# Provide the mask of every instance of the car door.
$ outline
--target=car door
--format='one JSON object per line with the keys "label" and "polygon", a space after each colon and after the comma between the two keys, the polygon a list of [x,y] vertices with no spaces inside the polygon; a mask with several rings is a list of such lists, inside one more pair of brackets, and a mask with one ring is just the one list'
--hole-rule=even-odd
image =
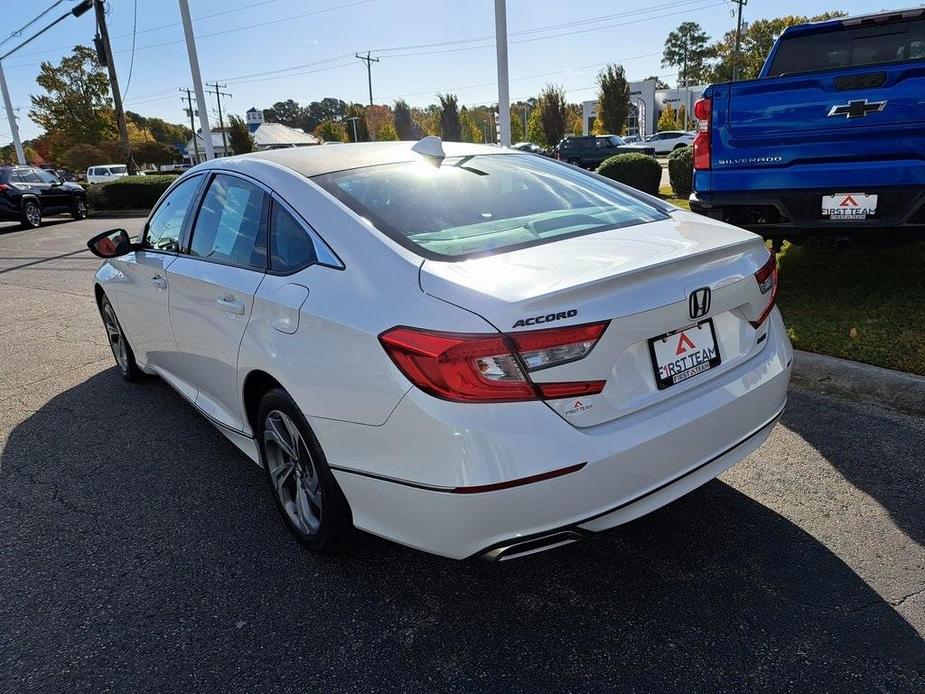
{"label": "car door", "polygon": [[269,207],[268,191],[252,180],[235,174],[219,173],[212,176],[193,225],[189,242],[176,261],[166,269],[170,290],[170,315],[179,350],[179,378],[198,387],[195,403],[209,416],[220,424],[238,431],[245,430],[237,373],[238,352],[253,307],[254,295],[265,275],[267,264],[267,218]]}
{"label": "car door", "polygon": [[69,191],[63,186],[61,180],[54,174],[41,168],[33,168],[32,173],[39,179],[42,192],[41,195],[41,205],[43,210],[47,212],[68,210],[71,206],[70,195]]}
{"label": "car door", "polygon": [[[176,261],[182,238],[189,225],[205,176],[197,175],[179,181],[160,202],[146,224],[142,235],[141,248],[126,255],[109,261],[120,277],[106,286],[114,305],[118,318],[139,363],[153,369],[172,382],[172,376],[176,369],[177,345],[170,322],[168,307],[168,289],[167,268]],[[181,388],[192,400],[196,392]]]}

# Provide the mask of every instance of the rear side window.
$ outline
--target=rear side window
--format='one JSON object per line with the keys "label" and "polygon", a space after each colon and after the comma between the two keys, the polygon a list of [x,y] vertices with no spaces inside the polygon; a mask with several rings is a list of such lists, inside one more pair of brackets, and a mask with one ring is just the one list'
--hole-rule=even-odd
{"label": "rear side window", "polygon": [[857,67],[921,59],[925,59],[925,18],[860,27],[840,27],[827,32],[811,33],[782,38],[769,70],[768,76],[851,67]]}
{"label": "rear side window", "polygon": [[148,224],[145,236],[145,245],[150,248],[158,250],[179,251],[179,242],[184,220],[192,205],[202,180],[201,176],[196,176],[180,183],[168,193],[167,197],[162,201]]}
{"label": "rear side window", "polygon": [[273,271],[283,273],[291,273],[308,266],[317,260],[314,244],[304,228],[293,215],[278,204],[275,204],[270,229],[270,266]]}
{"label": "rear side window", "polygon": [[395,241],[423,257],[454,260],[549,243],[566,237],[588,234],[667,218],[663,212],[602,180],[549,159],[525,155],[484,155],[447,158],[437,166],[422,160],[354,169],[315,177],[314,181]]}
{"label": "rear side window", "polygon": [[192,235],[189,255],[262,270],[266,268],[266,235],[265,224],[267,197],[262,189],[246,180],[231,176],[219,174],[213,179],[205,196]]}
{"label": "rear side window", "polygon": [[40,183],[43,181],[36,172],[31,169],[20,169],[16,171],[16,176],[19,181],[25,183]]}

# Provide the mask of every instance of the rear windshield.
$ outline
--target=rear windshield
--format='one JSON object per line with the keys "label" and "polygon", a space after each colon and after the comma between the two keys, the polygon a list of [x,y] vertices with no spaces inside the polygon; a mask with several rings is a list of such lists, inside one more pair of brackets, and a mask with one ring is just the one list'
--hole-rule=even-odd
{"label": "rear windshield", "polygon": [[915,20],[889,23],[873,26],[838,28],[822,33],[811,33],[782,38],[769,70],[768,76],[851,67],[856,67],[920,59],[925,59],[925,18]]}
{"label": "rear windshield", "polygon": [[424,257],[455,260],[548,243],[571,236],[593,233],[667,218],[661,211],[601,180],[548,159],[529,155],[483,155],[445,159],[439,166],[422,160],[354,169],[315,177],[314,181],[399,244]]}

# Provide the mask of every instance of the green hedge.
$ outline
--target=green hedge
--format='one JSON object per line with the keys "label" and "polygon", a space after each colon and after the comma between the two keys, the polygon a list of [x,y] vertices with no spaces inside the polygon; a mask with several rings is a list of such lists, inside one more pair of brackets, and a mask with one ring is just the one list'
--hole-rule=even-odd
{"label": "green hedge", "polygon": [[661,166],[655,158],[641,153],[625,153],[613,156],[604,161],[597,169],[597,173],[647,193],[654,195],[658,195],[662,172]]}
{"label": "green hedge", "polygon": [[692,191],[693,159],[693,147],[689,145],[682,148],[678,148],[672,151],[668,158],[668,167],[670,183],[675,197],[680,198],[688,198]]}
{"label": "green hedge", "polygon": [[88,200],[92,208],[102,210],[137,209],[151,209],[164,192],[176,179],[176,175],[146,175],[121,177],[111,182],[99,185],[92,185],[88,191]]}

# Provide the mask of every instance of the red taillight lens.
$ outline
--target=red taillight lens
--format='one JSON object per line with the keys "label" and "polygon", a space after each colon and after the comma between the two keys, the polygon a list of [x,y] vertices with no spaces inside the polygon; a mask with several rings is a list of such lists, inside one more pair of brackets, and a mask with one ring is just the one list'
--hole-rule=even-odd
{"label": "red taillight lens", "polygon": [[694,103],[694,115],[698,120],[698,131],[693,142],[693,164],[695,170],[705,170],[711,168],[710,126],[712,113],[712,101],[708,98],[703,98]]}
{"label": "red taillight lens", "polygon": [[750,322],[754,328],[760,327],[770,314],[775,305],[778,288],[778,272],[775,253],[771,253],[767,262],[755,273],[755,277],[762,295],[766,295],[768,303],[755,320]]}
{"label": "red taillight lens", "polygon": [[437,397],[457,402],[510,402],[571,397],[596,394],[602,391],[606,381],[563,382],[534,384],[525,373],[581,359],[589,353],[609,323],[604,322],[584,326],[523,332],[507,336],[498,334],[470,334],[439,332],[403,327],[392,328],[379,336],[380,342],[399,369],[419,388]]}
{"label": "red taillight lens", "polygon": [[9,186],[5,184],[1,183],[0,184],[0,193],[9,189]]}

